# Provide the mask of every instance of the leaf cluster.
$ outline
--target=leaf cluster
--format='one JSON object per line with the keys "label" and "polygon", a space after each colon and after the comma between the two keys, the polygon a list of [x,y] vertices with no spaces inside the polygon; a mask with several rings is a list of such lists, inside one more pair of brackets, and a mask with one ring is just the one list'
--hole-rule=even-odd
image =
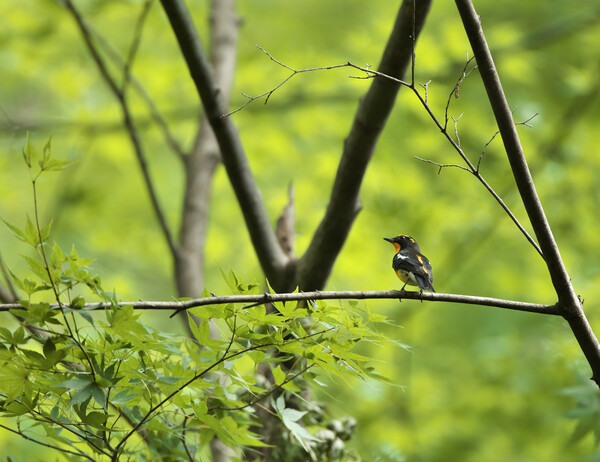
{"label": "leaf cluster", "polygon": [[[83,460],[117,460],[122,457],[149,460],[166,457],[170,460],[204,460],[208,443],[215,437],[241,454],[245,449],[264,446],[256,429],[260,424],[259,408],[277,415],[287,430],[289,443],[297,446],[304,459],[340,460],[344,451],[325,444],[332,435],[323,433],[323,411],[307,410],[300,393],[307,386],[321,386],[323,375],[335,380],[382,378],[373,371],[372,359],[355,351],[357,343],[386,341],[373,327],[386,319],[352,303],[275,303],[271,310],[264,305],[199,306],[188,314],[193,338],[165,334],[144,324],[132,306],[119,306],[117,296],[103,290],[100,278],[90,269],[91,259],[80,257],[74,247],[69,254],[49,242],[51,226],[40,226],[36,211],[34,219],[28,219],[24,229],[9,225],[15,236],[35,249],[38,258],[26,258],[32,277],[21,278],[11,272],[12,283],[28,297],[20,302],[22,309],[11,311],[21,321],[17,328],[0,327],[0,414],[12,424],[7,428],[25,438]],[[231,271],[225,277],[233,293],[258,293],[257,284],[245,284]],[[23,156],[30,171],[33,167],[31,146]],[[54,165],[49,148],[44,154],[43,165]],[[109,304],[103,312],[92,312],[95,302]],[[48,294],[56,301],[52,305],[43,297]],[[349,438],[347,429],[338,433]],[[343,441],[335,433],[332,441]]]}

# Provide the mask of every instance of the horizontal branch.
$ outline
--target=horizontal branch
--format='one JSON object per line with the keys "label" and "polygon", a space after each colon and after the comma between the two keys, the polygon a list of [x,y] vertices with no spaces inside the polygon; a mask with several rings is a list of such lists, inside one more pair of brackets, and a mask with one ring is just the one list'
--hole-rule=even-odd
{"label": "horizontal branch", "polygon": [[[558,308],[554,305],[548,305],[485,297],[456,294],[410,292],[401,290],[388,290],[386,291],[321,291],[290,293],[272,293],[216,296],[182,301],[153,301],[121,302],[118,306],[131,306],[135,309],[158,310],[175,310],[171,317],[182,311],[201,306],[237,303],[246,303],[254,305],[276,302],[317,300],[368,299],[389,299],[431,301],[457,303],[486,306],[543,314],[560,315]],[[0,312],[15,309],[25,309],[19,304],[5,304],[0,306]],[[88,310],[109,308],[111,304],[104,303],[100,304],[86,304],[85,306]]]}

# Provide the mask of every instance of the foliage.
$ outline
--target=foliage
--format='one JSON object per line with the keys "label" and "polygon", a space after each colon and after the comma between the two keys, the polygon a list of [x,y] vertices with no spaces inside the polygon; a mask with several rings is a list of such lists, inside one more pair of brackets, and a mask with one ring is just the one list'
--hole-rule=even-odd
{"label": "foliage", "polygon": [[[188,318],[194,339],[165,334],[144,324],[132,306],[119,306],[117,295],[103,290],[100,279],[90,268],[91,259],[80,257],[74,247],[68,255],[58,245],[49,243],[50,225],[40,227],[37,214],[22,229],[9,225],[15,236],[36,250],[38,258],[25,257],[34,278],[20,278],[11,273],[11,281],[28,296],[12,313],[22,321],[16,329],[0,328],[0,412],[11,421],[11,430],[32,441],[90,460],[127,458],[135,456],[136,460],[151,460],[165,456],[174,461],[203,456],[203,451],[214,436],[233,449],[264,446],[253,428],[260,425],[255,406],[269,399],[289,433],[286,437],[290,446],[297,446],[298,460],[306,460],[307,452],[312,460],[341,460],[345,453],[343,441],[352,434],[350,428],[325,431],[322,412],[308,411],[299,394],[307,384],[318,385],[321,376],[345,380],[379,378],[371,366],[372,359],[354,351],[356,345],[365,341],[386,341],[372,326],[386,321],[379,315],[315,301],[301,307],[296,303],[275,303],[275,311],[269,312],[264,305],[244,306],[227,305],[196,308]],[[57,169],[64,164],[51,157],[49,141],[38,160],[29,138],[22,154],[35,182],[43,172]],[[226,279],[233,293],[258,293],[257,284],[243,284],[231,270]],[[262,370],[273,375],[273,387],[255,373]],[[299,395],[294,408],[287,405],[282,395]],[[36,300],[50,292],[55,303]],[[211,339],[211,325],[217,328],[221,336]],[[102,314],[96,313],[101,302],[107,305]],[[281,364],[293,359],[295,364],[282,369]]]}

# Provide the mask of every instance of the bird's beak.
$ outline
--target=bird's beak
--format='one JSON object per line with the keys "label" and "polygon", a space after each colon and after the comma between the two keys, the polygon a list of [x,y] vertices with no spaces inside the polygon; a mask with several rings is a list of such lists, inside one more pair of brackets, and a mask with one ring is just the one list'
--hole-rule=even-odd
{"label": "bird's beak", "polygon": [[383,239],[391,243],[393,243],[393,238],[386,238],[384,237]]}

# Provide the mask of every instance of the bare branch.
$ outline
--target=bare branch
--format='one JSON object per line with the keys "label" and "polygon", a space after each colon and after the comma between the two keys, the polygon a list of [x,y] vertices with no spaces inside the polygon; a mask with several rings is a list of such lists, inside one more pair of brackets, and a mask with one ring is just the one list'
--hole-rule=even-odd
{"label": "bare branch", "polygon": [[540,113],[536,113],[534,114],[524,121],[516,123],[516,125],[523,125],[529,127],[527,128],[532,128],[532,125],[529,124],[530,121],[536,117]]}
{"label": "bare branch", "polygon": [[[266,104],[273,93],[281,87],[297,74],[323,70],[328,70],[342,68],[348,66],[348,63],[322,67],[308,68],[297,70],[287,65],[273,57],[270,53],[260,46],[255,46],[268,56],[270,60],[291,71],[291,74],[284,78],[281,82],[271,89],[265,92],[255,96],[250,96],[244,93],[241,94],[248,99],[248,101],[236,109],[228,113],[223,115],[223,117],[228,117],[240,111],[253,102],[258,99],[265,98],[264,104]],[[351,77],[354,78],[366,78],[364,77]]]}
{"label": "bare branch", "polygon": [[470,0],[456,0],[456,4],[479,66],[480,73],[494,112],[507,154],[517,185],[527,212],[539,241],[554,284],[560,299],[572,301],[577,299],[571,286],[570,281],[548,223],[534,185],[517,133],[512,113],[509,107],[496,71],[495,66],[481,27],[479,18]]}
{"label": "bare branch", "polygon": [[[144,102],[148,108],[151,118],[161,131],[167,144],[180,159],[183,159],[185,153],[179,142],[172,133],[166,121],[151,96],[137,77],[130,71],[129,74],[129,84],[137,93]],[[105,37],[91,25],[87,24],[88,30],[90,34],[102,48],[108,57],[118,65],[124,69],[127,63],[119,53]],[[140,126],[140,121],[138,117],[138,126]]]}
{"label": "bare branch", "polygon": [[428,163],[435,165],[439,167],[438,174],[440,174],[443,168],[452,167],[461,169],[471,173],[471,171],[467,168],[463,166],[456,164],[444,164],[438,163],[428,159],[424,159],[417,156],[413,157],[423,162]]}
{"label": "bare branch", "polygon": [[459,117],[455,119],[453,116],[452,118],[454,125],[454,130],[457,144],[460,148],[461,144],[460,139],[458,132],[458,121],[461,119],[464,114],[465,113],[461,113]]}
{"label": "bare branch", "polygon": [[[514,310],[556,315],[560,314],[556,305],[548,305],[501,299],[468,295],[404,291],[394,290],[387,290],[383,291],[322,291],[283,293],[267,293],[259,294],[215,296],[183,301],[152,301],[120,302],[118,306],[129,306],[141,310],[175,310],[171,317],[182,311],[201,306],[226,304],[231,303],[245,303],[255,305],[278,302],[317,300],[344,300],[390,299],[431,301],[468,304],[495,307]],[[0,312],[25,309],[19,304],[5,304],[0,306]],[[109,308],[110,304],[100,303],[98,304],[86,304],[85,308],[89,310],[103,310]],[[58,305],[51,305],[53,309]]]}
{"label": "bare branch", "polygon": [[427,104],[428,98],[428,87],[431,82],[431,80],[430,80],[424,84],[419,84],[424,90],[425,94],[424,95],[424,100],[425,104]]}
{"label": "bare branch", "polygon": [[140,45],[143,27],[153,1],[154,0],[146,0],[142,8],[142,10],[138,18],[134,31],[134,36],[125,64],[123,74],[123,79],[121,87],[121,92],[125,94],[127,86],[130,80],[132,65]]}
{"label": "bare branch", "polygon": [[[500,132],[498,129],[490,139],[485,145],[480,156],[478,161],[476,169],[479,173],[482,160],[487,148],[492,142],[495,138]],[[529,122],[539,114],[537,113],[536,113],[524,121],[516,123],[515,125],[522,125],[526,126],[530,128],[533,127],[527,122]]]}
{"label": "bare branch", "polygon": [[13,296],[9,289],[5,288],[4,286],[0,285],[0,301],[4,303],[8,303],[13,301],[17,299],[18,298],[13,297]]}
{"label": "bare branch", "polygon": [[84,39],[86,45],[103,78],[118,101],[122,111],[125,125],[134,149],[150,198],[155,214],[172,255],[176,254],[176,246],[166,219],[159,202],[158,197],[151,179],[146,159],[139,135],[133,121],[124,93],[117,85],[115,80],[110,74],[93,41],[87,25],[80,13],[75,7],[71,0],[64,0],[66,7],[72,14],[77,24]]}
{"label": "bare branch", "polygon": [[600,386],[600,345],[588,322],[583,311],[581,302],[575,292],[535,188],[516,129],[513,117],[504,94],[494,62],[481,27],[480,19],[470,0],[455,0],[468,37],[479,66],[481,76],[499,128],[516,183],[524,205],[543,252],[544,258],[559,300],[558,307],[570,326],[593,371],[593,380]]}
{"label": "bare branch", "polygon": [[445,118],[444,129],[446,131],[449,117],[448,114],[453,95],[455,99],[459,97],[460,86],[465,79],[477,68],[477,64],[467,72],[467,69],[470,63],[475,57],[468,58],[467,54],[467,59],[460,76],[458,79],[456,84],[449,96],[445,108]]}
{"label": "bare branch", "polygon": [[485,144],[483,149],[479,157],[479,158],[476,169],[479,173],[482,160],[487,148],[492,142],[495,138],[500,132],[498,129],[492,136],[489,141]]}

